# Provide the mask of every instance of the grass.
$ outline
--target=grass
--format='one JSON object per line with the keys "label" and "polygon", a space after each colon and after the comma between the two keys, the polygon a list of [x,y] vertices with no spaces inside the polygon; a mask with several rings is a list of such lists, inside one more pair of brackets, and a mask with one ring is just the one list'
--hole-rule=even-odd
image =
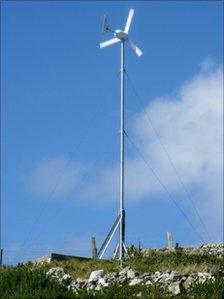
{"label": "grass", "polygon": [[72,298],[73,293],[67,290],[66,286],[59,284],[54,280],[47,276],[43,269],[32,269],[26,266],[19,266],[15,267],[9,267],[1,269],[0,274],[0,288],[1,292],[0,294],[0,298],[9,299],[14,298],[12,299],[35,298],[41,299],[48,298],[56,299],[63,298]]}
{"label": "grass", "polygon": [[[188,274],[195,272],[204,272],[208,271],[213,265],[217,265],[219,267],[223,267],[223,259],[218,257],[205,254],[190,255],[185,253],[181,251],[173,252],[160,252],[152,250],[147,257],[137,257],[128,259],[123,262],[123,267],[130,266],[136,271],[140,274],[147,272],[151,273],[156,271],[175,270]],[[43,266],[46,270],[53,267],[61,267],[74,278],[80,277],[81,278],[88,278],[91,272],[95,270],[102,269],[108,272],[118,272],[120,268],[119,262],[115,260],[85,260],[81,262],[76,260],[68,260],[60,262],[55,261],[50,263]]]}
{"label": "grass", "polygon": [[44,264],[42,267],[46,270],[47,270],[53,267],[62,267],[66,273],[70,274],[73,278],[78,278],[76,277],[84,278],[88,278],[91,272],[95,270],[103,269],[107,272],[112,272],[119,271],[119,264],[117,261],[113,260],[84,260],[80,262],[81,261],[75,260],[66,260],[68,261],[64,261],[58,262],[59,261],[54,261],[48,264]]}
{"label": "grass", "polygon": [[[8,267],[0,271],[1,277],[1,293],[0,298],[3,299],[75,299],[84,299],[137,299],[140,293],[143,299],[163,299],[174,298],[168,293],[166,288],[160,287],[155,285],[149,286],[142,285],[130,286],[128,284],[124,284],[121,286],[115,283],[102,291],[95,294],[82,291],[79,296],[66,288],[66,285],[60,284],[55,281],[51,277],[47,276],[43,268],[36,268],[32,269],[28,266],[22,266],[18,267]],[[197,284],[191,287],[189,291],[176,296],[175,298],[180,299],[189,298],[196,299],[222,299],[224,295],[224,277],[220,276],[214,281],[205,282],[204,284]]]}
{"label": "grass", "polygon": [[[34,265],[30,263],[26,265],[1,268],[0,273],[1,277],[0,282],[1,293],[0,298],[9,299],[26,299],[30,298],[39,299],[74,299],[78,298],[85,299],[89,299],[93,298],[100,299],[133,299],[137,299],[140,293],[143,298],[159,298],[164,299],[169,298],[173,298],[164,287],[139,285],[135,286],[130,286],[124,283],[122,287],[115,283],[111,285],[102,292],[98,292],[94,297],[94,293],[88,293],[84,290],[78,296],[73,292],[68,290],[66,286],[58,283],[50,277],[45,274],[48,269],[56,266],[61,267],[74,278],[88,278],[91,272],[98,269],[103,269],[107,272],[118,272],[120,269],[119,262],[114,260],[66,260],[68,261],[46,263],[43,265]],[[151,273],[156,271],[171,270],[177,270],[184,273],[188,273],[208,271],[214,266],[220,269],[220,273],[217,277],[215,281],[209,281],[202,284],[197,284],[190,288],[188,292],[184,292],[174,298],[180,299],[189,298],[214,299],[219,299],[224,298],[224,268],[223,259],[206,254],[198,254],[190,255],[181,250],[170,252],[159,252],[152,249],[147,257],[138,256],[133,258],[128,259],[123,262],[123,267],[130,266],[141,274],[147,272]]]}

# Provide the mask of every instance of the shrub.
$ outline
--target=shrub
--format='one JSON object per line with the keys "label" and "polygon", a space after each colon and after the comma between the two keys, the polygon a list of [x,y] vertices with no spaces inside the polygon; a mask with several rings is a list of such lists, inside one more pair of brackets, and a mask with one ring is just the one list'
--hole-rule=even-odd
{"label": "shrub", "polygon": [[220,299],[224,298],[224,278],[223,276],[221,276],[215,279],[215,281],[207,281],[203,283],[197,284],[192,286],[189,291],[189,297],[205,299]]}
{"label": "shrub", "polygon": [[1,291],[0,298],[8,299],[13,298],[23,299],[27,298],[44,299],[50,298],[54,299],[61,298],[75,298],[74,293],[70,291],[62,284],[60,284],[50,277],[41,269],[30,269],[29,267],[20,265],[16,267],[9,267],[2,269],[0,273],[1,277],[1,281],[0,285],[1,287]]}

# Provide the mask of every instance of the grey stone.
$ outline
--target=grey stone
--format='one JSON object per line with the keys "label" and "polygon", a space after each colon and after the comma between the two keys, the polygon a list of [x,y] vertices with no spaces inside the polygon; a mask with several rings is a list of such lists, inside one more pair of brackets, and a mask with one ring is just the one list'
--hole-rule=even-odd
{"label": "grey stone", "polygon": [[98,285],[101,285],[103,287],[107,287],[109,285],[104,278],[99,278],[98,283]]}
{"label": "grey stone", "polygon": [[142,292],[140,292],[137,294],[136,295],[137,298],[141,298],[142,296]]}
{"label": "grey stone", "polygon": [[147,276],[143,276],[145,277],[140,276],[139,278],[144,278],[142,279],[147,280],[151,278],[151,276],[149,275]]}
{"label": "grey stone", "polygon": [[88,283],[88,279],[78,278],[77,277],[76,281],[80,288],[85,288],[86,287]]}
{"label": "grey stone", "polygon": [[64,274],[62,278],[59,278],[59,281],[71,281],[72,279],[71,275],[68,274]]}
{"label": "grey stone", "polygon": [[115,272],[111,272],[113,273],[109,273],[104,276],[104,278],[107,282],[111,282],[114,281],[119,277],[117,273]]}
{"label": "grey stone", "polygon": [[54,277],[60,279],[58,278],[62,279],[65,274],[64,269],[60,267],[53,267],[55,268],[51,268],[47,273],[47,275],[50,275]]}
{"label": "grey stone", "polygon": [[145,285],[152,285],[153,283],[149,280],[147,281],[146,281]]}
{"label": "grey stone", "polygon": [[127,278],[132,279],[139,275],[139,274],[131,269],[129,269],[126,274],[127,276]]}
{"label": "grey stone", "polygon": [[138,277],[142,278],[149,278],[150,277],[150,273],[148,272],[146,272],[144,273]]}
{"label": "grey stone", "polygon": [[218,265],[213,265],[210,270],[209,272],[211,275],[215,275],[215,276],[219,274],[220,268]]}
{"label": "grey stone", "polygon": [[127,281],[127,277],[125,276],[119,276],[118,279],[118,281],[122,283]]}
{"label": "grey stone", "polygon": [[175,282],[171,283],[168,287],[168,289],[172,294],[176,295],[180,294],[181,290],[180,292],[180,282]]}
{"label": "grey stone", "polygon": [[140,284],[143,282],[143,279],[139,278],[134,278],[134,279],[130,281],[129,285],[132,286]]}
{"label": "grey stone", "polygon": [[199,283],[203,283],[207,280],[211,279],[212,275],[211,277],[211,274],[204,272],[198,272],[199,282]]}
{"label": "grey stone", "polygon": [[186,290],[194,283],[196,279],[191,276],[187,277],[187,279],[183,282],[183,286]]}
{"label": "grey stone", "polygon": [[163,278],[163,274],[158,275],[160,276],[154,276],[153,280],[156,284],[158,282]]}
{"label": "grey stone", "polygon": [[92,284],[87,286],[87,290],[94,290],[95,289],[95,285]]}
{"label": "grey stone", "polygon": [[73,291],[74,293],[78,295],[79,291],[79,289],[78,289],[74,286],[70,284],[70,285],[67,286],[68,289]]}
{"label": "grey stone", "polygon": [[90,282],[94,282],[98,281],[98,279],[103,277],[104,273],[104,270],[98,270],[91,272],[91,273],[88,281]]}
{"label": "grey stone", "polygon": [[183,275],[181,273],[175,270],[174,270],[170,272],[170,275],[171,279],[177,279],[181,277]]}
{"label": "grey stone", "polygon": [[119,276],[127,275],[127,272],[131,269],[130,266],[128,266],[126,267],[119,272]]}
{"label": "grey stone", "polygon": [[76,281],[72,281],[69,285],[70,289],[79,291],[80,290],[80,286]]}
{"label": "grey stone", "polygon": [[102,290],[102,285],[98,284],[95,288],[95,291],[99,291]]}
{"label": "grey stone", "polygon": [[78,278],[76,279],[77,283],[83,284],[89,281],[87,280],[89,279],[80,278]]}
{"label": "grey stone", "polygon": [[164,272],[167,274],[170,274],[171,272],[172,271],[168,269]]}
{"label": "grey stone", "polygon": [[172,280],[173,278],[169,273],[165,273],[163,274],[158,277],[158,281],[161,283],[164,283]]}
{"label": "grey stone", "polygon": [[201,272],[188,274],[185,275],[175,270],[171,271],[167,270],[163,272],[157,271],[153,274],[147,273],[142,274],[141,276],[130,267],[126,267],[118,273],[114,272],[105,274],[103,270],[99,270],[93,271],[90,275],[89,279],[78,278],[72,281],[72,277],[68,274],[65,273],[63,268],[59,267],[55,267],[50,269],[47,273],[47,275],[50,275],[56,279],[60,282],[67,281],[71,280],[67,288],[74,291],[74,293],[79,294],[80,290],[85,288],[88,292],[95,291],[99,291],[106,287],[111,283],[118,282],[121,287],[123,283],[129,281],[129,285],[132,286],[140,284],[151,285],[154,283],[159,283],[161,287],[168,287],[170,293],[177,295],[181,293],[183,289],[187,290],[191,285],[198,282],[203,283],[207,280],[215,280],[215,273],[219,273],[219,269],[215,266],[211,268],[209,273],[205,272]]}

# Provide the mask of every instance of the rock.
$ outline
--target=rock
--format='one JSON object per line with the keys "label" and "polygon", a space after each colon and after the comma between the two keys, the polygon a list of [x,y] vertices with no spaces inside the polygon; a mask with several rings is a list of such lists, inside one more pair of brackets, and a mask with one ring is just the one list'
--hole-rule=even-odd
{"label": "rock", "polygon": [[220,271],[220,267],[217,265],[213,265],[210,269],[209,273],[212,275],[217,276],[218,275]]}
{"label": "rock", "polygon": [[158,275],[160,276],[155,276],[153,277],[153,281],[156,283],[160,281],[163,277],[163,274]]}
{"label": "rock", "polygon": [[204,272],[198,272],[199,282],[199,283],[203,283],[207,280],[211,279],[212,275],[211,277],[211,274]]}
{"label": "rock", "polygon": [[67,282],[72,280],[72,277],[68,274],[64,274],[62,278],[59,278],[59,281],[67,281]]}
{"label": "rock", "polygon": [[80,278],[78,278],[76,279],[77,283],[83,284],[89,281],[87,280],[89,279]]}
{"label": "rock", "polygon": [[[76,278],[78,279],[72,281],[72,277],[64,272],[63,268],[59,267],[55,267],[50,269],[47,273],[47,275],[50,275],[56,279],[61,283],[65,281],[68,289],[73,290],[75,294],[80,294],[81,290],[85,289],[89,292],[93,291],[95,295],[97,291],[101,291],[105,288],[109,286],[109,284],[117,282],[122,289],[123,283],[129,282],[130,287],[135,285],[144,284],[149,286],[155,283],[159,285],[159,287],[164,288],[168,288],[169,292],[173,295],[178,295],[184,290],[188,290],[191,285],[198,282],[203,283],[207,280],[215,280],[215,274],[219,272],[219,267],[215,266],[211,268],[209,273],[205,272],[201,272],[195,273],[185,275],[175,270],[171,271],[167,270],[163,272],[157,271],[153,274],[147,273],[142,274],[141,276],[130,267],[126,267],[118,273],[114,272],[105,274],[103,270],[99,270],[93,271],[90,275],[89,279]],[[137,297],[136,293],[134,297]]]}
{"label": "rock", "polygon": [[[216,255],[219,257],[223,257],[224,253],[224,244],[222,243],[216,243],[214,244],[203,244],[202,246],[193,248],[193,247],[186,248],[182,248],[182,249],[184,252],[189,254],[189,255],[201,253],[204,254]],[[147,256],[154,250],[150,249],[142,249],[142,252],[143,256]],[[165,252],[169,251],[165,248],[160,248],[155,250],[157,251],[155,252]]]}
{"label": "rock", "polygon": [[127,278],[132,279],[139,275],[139,274],[131,269],[129,269],[126,274],[127,276]]}
{"label": "rock", "polygon": [[165,273],[159,276],[157,281],[161,282],[159,283],[164,283],[172,280],[173,278],[169,273]]}
{"label": "rock", "polygon": [[95,289],[95,285],[91,284],[89,285],[87,285],[87,290],[94,290]]}
{"label": "rock", "polygon": [[149,272],[146,272],[144,273],[138,277],[142,278],[147,279],[151,276]]}
{"label": "rock", "polygon": [[152,277],[154,281],[156,280],[157,281],[162,278],[163,274],[162,272],[158,271],[155,272],[155,273],[150,276]]}
{"label": "rock", "polygon": [[91,272],[91,273],[88,281],[90,282],[94,282],[98,281],[98,279],[103,277],[104,273],[104,270],[98,270]]}
{"label": "rock", "polygon": [[119,272],[119,276],[122,276],[127,275],[127,272],[132,269],[128,266],[126,267]]}
{"label": "rock", "polygon": [[76,281],[80,288],[85,288],[86,287],[88,283],[88,279],[78,278],[77,277]]}
{"label": "rock", "polygon": [[145,285],[152,285],[153,283],[149,280],[147,281],[146,281]]}
{"label": "rock", "polygon": [[119,276],[118,279],[119,282],[122,283],[127,281],[127,277],[125,276]]}
{"label": "rock", "polygon": [[181,274],[179,271],[173,270],[170,272],[171,275],[176,276],[180,276]]}
{"label": "rock", "polygon": [[109,273],[105,275],[104,276],[104,280],[105,278],[106,282],[111,282],[116,280],[117,277],[118,279],[118,274],[115,272],[111,272],[113,273]]}
{"label": "rock", "polygon": [[65,274],[64,269],[60,267],[53,267],[55,268],[51,268],[47,273],[47,275],[50,275],[58,279],[62,279]]}
{"label": "rock", "polygon": [[98,283],[98,285],[101,285],[103,287],[107,287],[109,285],[106,281],[105,278],[99,278]]}
{"label": "rock", "polygon": [[176,295],[180,294],[180,282],[175,282],[171,283],[168,287],[168,289],[172,294]]}
{"label": "rock", "polygon": [[151,276],[150,275],[146,276],[143,276],[145,277],[139,276],[139,278],[144,278],[142,279],[147,280],[151,279]]}
{"label": "rock", "polygon": [[170,272],[170,278],[171,280],[175,280],[179,279],[182,275],[181,273],[175,270],[174,270]]}
{"label": "rock", "polygon": [[77,289],[75,282],[73,285],[73,282],[71,283],[67,286],[68,289],[73,291],[74,293],[78,295],[79,289],[78,287]]}
{"label": "rock", "polygon": [[183,286],[186,290],[195,282],[196,278],[191,277],[193,276],[188,276],[184,282],[183,281]]}
{"label": "rock", "polygon": [[80,290],[80,286],[76,281],[72,281],[69,285],[69,289],[75,290],[78,291]]}
{"label": "rock", "polygon": [[95,287],[95,291],[98,291],[102,290],[102,286],[99,284]]}
{"label": "rock", "polygon": [[206,253],[214,255],[219,255],[217,256],[222,257],[224,253],[224,244],[222,243],[218,243],[216,244],[212,244],[202,245],[199,249],[198,248],[199,252]]}
{"label": "rock", "polygon": [[167,274],[170,274],[172,271],[168,269],[164,272]]}
{"label": "rock", "polygon": [[142,292],[140,292],[137,294],[136,295],[137,298],[141,298],[142,296]]}
{"label": "rock", "polygon": [[142,283],[143,281],[143,279],[139,278],[135,278],[132,280],[131,281],[129,284],[131,286],[137,285]]}

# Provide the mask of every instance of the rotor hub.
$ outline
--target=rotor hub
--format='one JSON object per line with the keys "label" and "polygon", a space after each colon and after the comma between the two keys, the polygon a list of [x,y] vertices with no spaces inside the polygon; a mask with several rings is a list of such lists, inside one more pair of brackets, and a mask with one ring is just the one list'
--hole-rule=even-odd
{"label": "rotor hub", "polygon": [[119,29],[117,29],[116,31],[115,29],[114,35],[115,37],[121,40],[127,40],[128,35],[123,31]]}

